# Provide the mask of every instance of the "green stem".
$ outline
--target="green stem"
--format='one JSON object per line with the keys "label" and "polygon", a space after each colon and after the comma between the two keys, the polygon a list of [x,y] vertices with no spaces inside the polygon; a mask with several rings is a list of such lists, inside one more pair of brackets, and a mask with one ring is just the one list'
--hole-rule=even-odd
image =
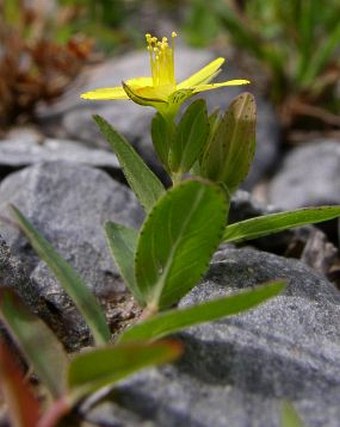
{"label": "green stem", "polygon": [[166,122],[166,134],[167,132],[166,139],[168,146],[167,164],[165,166],[172,180],[174,185],[181,180],[181,174],[180,176],[172,170],[172,155],[173,145],[177,128],[175,120],[178,110],[170,109],[161,112],[163,117]]}

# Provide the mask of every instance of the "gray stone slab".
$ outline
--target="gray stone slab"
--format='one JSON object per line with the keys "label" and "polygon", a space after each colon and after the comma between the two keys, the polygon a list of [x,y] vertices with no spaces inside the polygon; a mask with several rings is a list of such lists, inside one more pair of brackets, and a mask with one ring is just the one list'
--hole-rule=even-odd
{"label": "gray stone slab", "polygon": [[288,154],[284,161],[281,169],[273,179],[270,185],[269,198],[270,202],[283,209],[292,209],[307,206],[327,204],[340,204],[340,141],[336,140],[320,140],[294,149]]}
{"label": "gray stone slab", "polygon": [[143,213],[135,197],[129,189],[113,180],[104,172],[90,167],[69,162],[51,162],[39,164],[9,175],[0,185],[0,202],[1,232],[13,254],[22,262],[31,281],[33,292],[38,294],[48,302],[52,317],[59,317],[70,339],[76,342],[79,335],[83,333],[85,326],[79,314],[54,277],[49,271],[44,262],[40,261],[31,249],[24,236],[14,224],[8,209],[9,202],[16,205],[32,222],[35,226],[71,264],[98,297],[109,299],[120,298],[126,294],[126,289],[113,262],[106,244],[103,227],[106,221],[111,220],[138,228],[142,220]]}
{"label": "gray stone slab", "polygon": [[314,272],[300,262],[249,249],[226,248],[216,254],[209,271],[202,283],[181,301],[181,305],[185,306],[228,294],[233,290],[249,287],[263,281],[280,277],[288,279],[289,285],[286,293],[244,314],[192,328],[178,335],[186,347],[183,359],[175,365],[145,371],[126,380],[111,395],[87,412],[87,418],[104,426],[213,427],[279,427],[279,412],[282,399],[288,399],[294,404],[307,427],[337,427],[340,417],[340,296],[335,287],[322,276]]}
{"label": "gray stone slab", "polygon": [[18,138],[0,141],[0,167],[21,168],[33,164],[50,161],[66,161],[104,168],[119,172],[120,168],[117,158],[112,152],[88,147],[82,143],[76,141],[66,140],[62,140],[51,138],[46,138],[42,140],[37,139],[20,137]]}

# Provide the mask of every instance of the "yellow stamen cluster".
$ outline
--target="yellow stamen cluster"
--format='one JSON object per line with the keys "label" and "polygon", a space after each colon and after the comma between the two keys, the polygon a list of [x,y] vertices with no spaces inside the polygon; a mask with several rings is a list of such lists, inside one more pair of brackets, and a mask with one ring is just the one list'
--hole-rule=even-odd
{"label": "yellow stamen cluster", "polygon": [[168,37],[164,37],[160,40],[156,37],[150,35],[152,34],[146,34],[147,49],[148,49],[150,56],[150,64],[153,82],[154,87],[160,86],[171,85],[174,89],[176,86],[174,64],[174,39],[177,35],[174,31],[171,35],[172,39],[172,43],[169,47]]}

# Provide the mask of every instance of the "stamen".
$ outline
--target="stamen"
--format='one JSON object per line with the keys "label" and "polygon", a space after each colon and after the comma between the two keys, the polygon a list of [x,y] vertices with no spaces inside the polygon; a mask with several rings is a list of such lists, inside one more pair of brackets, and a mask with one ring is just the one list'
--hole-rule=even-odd
{"label": "stamen", "polygon": [[160,41],[157,37],[152,36],[148,33],[145,35],[147,44],[147,49],[150,55],[150,63],[151,71],[153,82],[154,87],[167,85],[166,86],[172,85],[173,90],[176,85],[174,71],[174,44],[173,40],[177,35],[174,31],[171,36],[172,38],[171,48],[168,42],[168,38],[164,36]]}

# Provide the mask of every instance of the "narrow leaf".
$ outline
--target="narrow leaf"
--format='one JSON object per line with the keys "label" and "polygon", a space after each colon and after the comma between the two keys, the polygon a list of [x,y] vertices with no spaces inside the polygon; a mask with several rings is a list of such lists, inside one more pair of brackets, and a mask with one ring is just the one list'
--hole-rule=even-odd
{"label": "narrow leaf", "polygon": [[19,300],[12,291],[4,288],[0,290],[0,316],[9,330],[16,340],[18,345],[32,365],[38,377],[46,386],[50,392],[55,398],[59,397],[64,393],[66,377],[65,373],[68,365],[68,358],[61,344],[52,332],[43,321],[29,311]]}
{"label": "narrow leaf", "polygon": [[254,97],[249,93],[243,93],[235,98],[224,115],[222,119],[217,122],[213,133],[203,155],[201,162],[201,168],[202,176],[209,178],[213,181],[222,183],[229,193],[233,193],[248,174],[255,151],[255,137],[256,109]]}
{"label": "narrow leaf", "polygon": [[171,151],[171,171],[183,174],[190,170],[193,165],[200,155],[207,141],[209,130],[209,121],[205,101],[200,99],[191,104],[187,109],[184,114],[178,125]]}
{"label": "narrow leaf", "polygon": [[209,261],[221,238],[221,230],[224,226],[227,208],[224,194],[218,186],[207,182],[192,180],[188,180],[173,188],[161,198],[150,213],[142,227],[137,244],[135,271],[138,288],[150,310],[155,311],[162,309],[175,303],[195,285],[208,266]]}
{"label": "narrow leaf", "polygon": [[46,263],[72,300],[83,316],[89,327],[93,335],[95,341],[98,345],[106,343],[110,340],[110,332],[106,323],[105,314],[94,296],[80,277],[73,269],[70,264],[66,262],[52,246],[32,225],[16,207],[11,205],[12,210],[20,227],[41,259]]}
{"label": "narrow leaf", "polygon": [[158,199],[165,191],[165,190],[162,184],[156,176],[149,168],[142,159],[136,152],[132,146],[106,121],[101,117],[95,114],[94,118],[102,133],[108,141],[111,147],[118,159],[128,183],[143,207],[144,207],[146,211],[149,211]]}
{"label": "narrow leaf", "polygon": [[175,309],[163,312],[140,323],[138,323],[126,330],[119,338],[119,342],[123,343],[133,341],[140,341],[155,340],[180,331],[186,328],[202,323],[217,320],[224,317],[234,315],[246,310],[250,309],[283,291],[285,284],[283,281],[276,281],[271,283],[248,290],[242,291],[236,294],[202,303],[194,306],[182,309]]}
{"label": "narrow leaf", "polygon": [[182,346],[176,341],[160,341],[156,343],[146,343],[122,345],[97,349],[82,353],[73,359],[70,366],[68,378],[71,399],[75,401],[105,386],[110,385],[144,368],[169,362],[179,357],[182,352]]}
{"label": "narrow leaf", "polygon": [[125,281],[126,284],[137,301],[142,303],[143,299],[136,284],[134,258],[136,250],[138,233],[135,229],[111,222],[107,222],[105,226],[107,241],[114,259],[119,269],[121,275]]}
{"label": "narrow leaf", "polygon": [[340,217],[340,206],[323,206],[321,207],[305,208],[292,211],[276,213],[253,218],[232,224],[226,227],[224,232],[223,239],[224,242],[231,242],[249,240],[285,230],[296,227],[308,224],[321,222]]}
{"label": "narrow leaf", "polygon": [[0,382],[2,394],[5,400],[11,422],[11,426],[16,427],[32,427],[36,426],[40,415],[40,408],[37,399],[35,398],[29,385],[25,382],[23,374],[17,363],[13,360],[13,356],[2,341],[0,344]]}
{"label": "narrow leaf", "polygon": [[281,418],[280,427],[303,427],[303,423],[295,409],[291,403],[287,401],[283,401],[281,408]]}

